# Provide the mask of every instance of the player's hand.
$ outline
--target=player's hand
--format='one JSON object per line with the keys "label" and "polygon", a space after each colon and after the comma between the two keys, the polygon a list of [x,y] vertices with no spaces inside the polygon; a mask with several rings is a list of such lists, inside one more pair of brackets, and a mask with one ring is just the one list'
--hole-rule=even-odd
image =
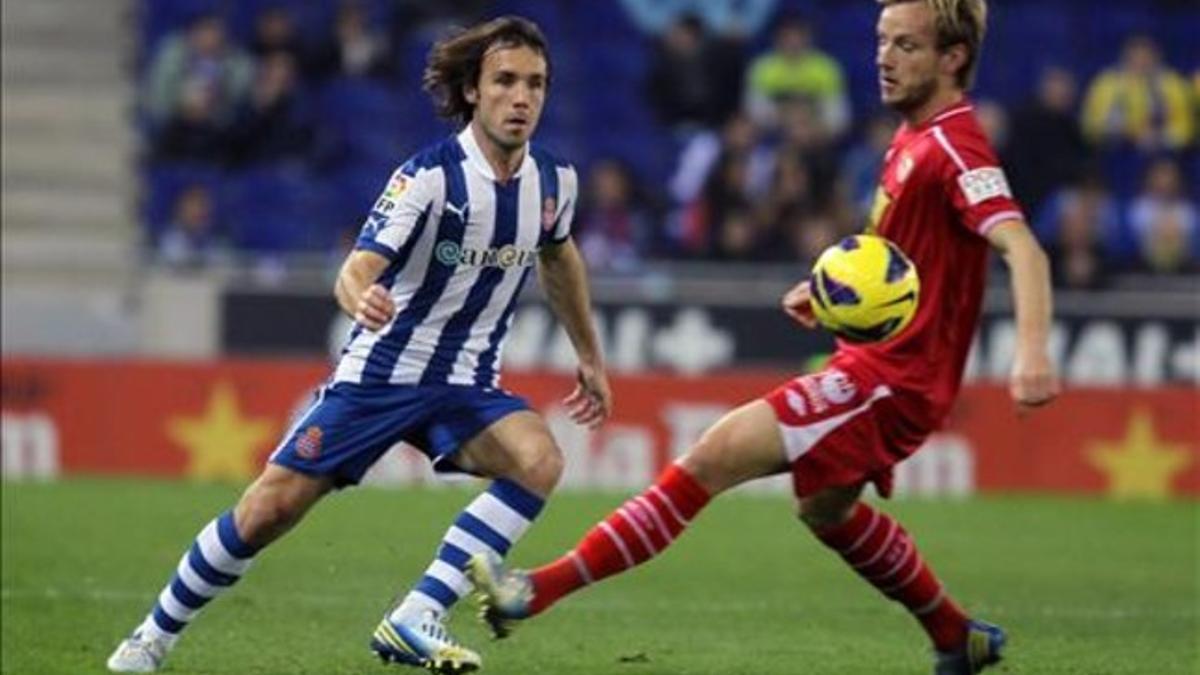
{"label": "player's hand", "polygon": [[370,331],[378,331],[391,321],[397,310],[388,290],[379,284],[374,284],[363,291],[356,308],[354,319]]}
{"label": "player's hand", "polygon": [[612,406],[612,393],[603,367],[586,364],[580,364],[577,371],[577,385],[573,392],[561,401],[567,408],[570,417],[574,422],[591,430],[595,430],[610,414]]}
{"label": "player's hand", "polygon": [[1019,411],[1023,413],[1051,402],[1060,393],[1060,385],[1053,366],[1045,351],[1039,350],[1018,350],[1014,362],[1010,380],[1010,393]]}
{"label": "player's hand", "polygon": [[817,327],[818,323],[811,304],[811,289],[809,280],[801,282],[785,293],[782,299],[783,310],[794,320],[806,328],[813,329]]}

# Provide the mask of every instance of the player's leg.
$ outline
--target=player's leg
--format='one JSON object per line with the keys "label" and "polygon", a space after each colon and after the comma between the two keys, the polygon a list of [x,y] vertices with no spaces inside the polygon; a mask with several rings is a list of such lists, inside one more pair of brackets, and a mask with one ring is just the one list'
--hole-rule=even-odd
{"label": "player's leg", "polygon": [[459,514],[444,536],[433,561],[419,581],[393,613],[397,616],[430,611],[443,615],[472,587],[464,572],[467,560],[473,554],[486,552],[502,558],[527,530],[540,513],[546,500],[557,484],[563,469],[563,456],[542,418],[531,411],[523,410],[505,416],[481,431],[452,456],[454,464],[469,473],[493,478],[491,485]]}
{"label": "player's leg", "polygon": [[714,496],[738,484],[785,470],[786,462],[774,415],[767,404],[758,400],[733,411],[709,429],[684,457],[664,471],[653,486],[626,502],[588,532],[576,547],[555,561],[529,572],[508,572],[479,558],[473,559],[470,570],[484,596],[486,617],[497,635],[502,637],[509,630],[509,622],[541,613],[563,597],[587,585],[633,568],[664,552]]}
{"label": "player's leg", "polygon": [[955,674],[976,672],[985,665],[998,659],[1004,640],[1003,633],[993,626],[971,621],[959,605],[952,599],[918,550],[912,538],[898,522],[886,514],[858,500],[862,485],[852,487],[830,488],[800,499],[798,516],[824,544],[836,552],[858,575],[885,595],[905,607],[923,627],[938,653],[938,673]]}
{"label": "player's leg", "polygon": [[109,658],[107,666],[114,672],[152,672],[158,668],[185,628],[210,601],[229,588],[242,577],[259,551],[282,535],[302,518],[305,512],[331,488],[329,479],[312,477],[269,463],[262,474],[248,487],[235,507],[217,517],[203,528],[180,560],[173,575],[142,622]]}
{"label": "player's leg", "polygon": [[463,570],[471,554],[484,552],[503,557],[541,512],[545,500],[560,479],[564,460],[543,419],[529,410],[524,401],[503,392],[454,389],[440,401],[438,420],[431,423],[417,440],[434,459],[437,469],[451,468],[493,478],[492,484],[457,516],[443,538],[428,569],[400,603],[387,613],[372,636],[372,647],[383,659],[421,665],[442,673],[468,672],[482,665],[479,655],[458,643],[444,627],[446,612],[472,587]]}

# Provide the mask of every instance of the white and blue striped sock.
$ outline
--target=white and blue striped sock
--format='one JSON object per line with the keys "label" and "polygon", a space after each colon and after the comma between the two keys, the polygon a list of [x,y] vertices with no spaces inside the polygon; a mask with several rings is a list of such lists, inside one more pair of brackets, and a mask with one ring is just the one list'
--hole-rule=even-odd
{"label": "white and blue striped sock", "polygon": [[258,549],[245,543],[236,530],[233,514],[230,510],[209,523],[200,533],[180,561],[172,579],[162,590],[152,610],[137,630],[153,637],[173,642],[188,624],[210,600],[234,584],[245,573]]}
{"label": "white and blue striped sock", "polygon": [[497,479],[459,515],[446,534],[434,560],[418,583],[392,613],[390,618],[397,619],[430,610],[440,613],[445,612],[472,588],[463,572],[469,557],[479,552],[490,551],[502,557],[506,555],[513,544],[525,533],[544,505],[544,500],[511,480]]}

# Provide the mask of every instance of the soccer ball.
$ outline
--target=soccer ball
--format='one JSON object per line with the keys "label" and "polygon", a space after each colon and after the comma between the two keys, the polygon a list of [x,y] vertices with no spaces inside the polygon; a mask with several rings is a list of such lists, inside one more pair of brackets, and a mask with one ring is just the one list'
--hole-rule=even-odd
{"label": "soccer ball", "polygon": [[879,342],[895,336],[905,328],[916,313],[919,295],[919,280],[915,266],[896,245],[881,237],[870,235],[857,235],[847,237],[824,251],[813,266],[810,289],[814,314],[822,325],[843,339],[853,342]]}

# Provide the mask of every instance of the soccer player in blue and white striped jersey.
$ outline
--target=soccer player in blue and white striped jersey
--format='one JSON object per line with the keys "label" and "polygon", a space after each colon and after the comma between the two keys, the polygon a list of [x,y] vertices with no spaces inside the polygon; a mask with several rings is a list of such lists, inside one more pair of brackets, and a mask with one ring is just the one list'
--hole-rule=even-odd
{"label": "soccer player in blue and white striped jersey", "polygon": [[535,266],[551,306],[566,329],[579,358],[577,389],[564,400],[575,422],[593,428],[608,415],[612,400],[591,317],[585,267],[569,235],[579,186],[574,168],[529,143],[542,111],[550,77],[546,41],[534,23],[508,16],[459,33],[433,46],[424,80],[441,114],[464,123],[461,132],[415,155],[392,175],[341,270],[335,290],[340,306],[356,320],[334,373],[277,448],[263,472],[233,508],[204,527],[146,617],[107,661],[114,673],[156,671],[186,626],[209,601],[238,580],[259,551],[295,525],[309,508],[331,489],[355,484],[386,450],[402,440],[427,453],[437,471],[467,472],[493,481],[452,523],[425,574],[399,604],[389,610],[373,634],[370,647],[385,660],[447,673],[469,672],[480,667],[480,656],[451,639],[444,626],[445,612],[471,588],[462,570],[471,555],[488,552],[503,556],[528,528],[561,475],[563,458],[544,421],[524,400],[499,387],[498,372],[502,348],[520,289]]}

